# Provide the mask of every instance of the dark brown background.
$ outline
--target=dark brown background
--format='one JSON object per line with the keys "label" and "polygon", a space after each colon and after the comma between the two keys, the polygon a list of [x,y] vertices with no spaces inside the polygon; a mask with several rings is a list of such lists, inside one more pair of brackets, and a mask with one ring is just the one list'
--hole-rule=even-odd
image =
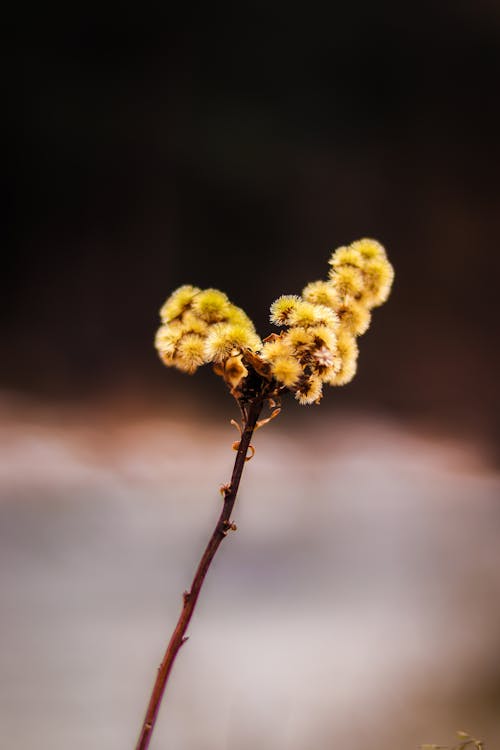
{"label": "dark brown background", "polygon": [[404,749],[431,743],[452,747],[457,728],[480,736],[489,750],[500,747],[500,530],[499,477],[491,463],[496,442],[499,197],[498,167],[500,27],[498,2],[330,4],[328,13],[282,3],[238,3],[230,13],[208,9],[109,11],[70,10],[33,17],[24,6],[15,21],[3,20],[10,39],[5,61],[10,103],[5,109],[8,196],[3,263],[0,399],[0,722],[3,745],[18,750],[121,750],[134,744],[160,656],[220,505],[219,486],[231,476],[236,405],[208,367],[191,378],[162,366],[152,346],[160,304],[183,282],[222,288],[253,317],[262,336],[269,332],[268,307],[279,294],[299,292],[306,282],[324,276],[333,247],[370,234],[385,244],[397,271],[393,293],[361,340],[360,373],[348,387],[328,390],[319,409],[291,404],[255,438],[256,457],[247,465],[234,518],[239,530],[225,541],[207,581],[156,729],[156,746],[217,750]]}
{"label": "dark brown background", "polygon": [[355,382],[325,399],[331,407],[373,409],[494,440],[496,419],[495,327],[498,320],[499,155],[500,101],[498,94],[500,15],[496,2],[410,5],[385,3],[334,5],[327,14],[288,8],[287,3],[239,5],[228,13],[216,10],[109,12],[93,15],[74,9],[51,17],[28,17],[13,23],[6,67],[15,99],[8,109],[8,183],[14,198],[7,217],[8,253],[4,262],[3,389],[56,398],[81,399],[121,392],[144,398],[160,396],[167,407],[177,399],[179,391],[223,397],[221,385],[207,373],[203,387],[174,372],[167,377],[151,346],[159,304],[181,282],[222,288],[253,317],[261,334],[266,336],[269,303],[281,293],[298,292],[307,281],[326,275],[328,253],[336,246],[368,234],[385,243],[397,273],[391,302],[375,314],[373,327],[361,343],[361,368]]}

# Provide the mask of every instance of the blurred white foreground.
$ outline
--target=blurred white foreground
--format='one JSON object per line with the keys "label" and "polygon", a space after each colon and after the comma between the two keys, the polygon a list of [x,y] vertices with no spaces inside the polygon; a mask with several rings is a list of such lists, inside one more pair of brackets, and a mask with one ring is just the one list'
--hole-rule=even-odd
{"label": "blurred white foreground", "polygon": [[[247,465],[234,517],[239,529],[222,544],[175,668],[151,747],[193,750],[324,750],[405,750],[427,741],[451,745],[455,728],[484,736],[488,750],[500,747],[500,567],[498,478],[464,448],[418,437],[384,421],[332,421],[317,411],[317,432],[286,429],[279,419],[255,435],[256,457]],[[194,570],[220,509],[218,487],[230,478],[234,434],[227,422],[214,429],[169,420],[99,421],[97,413],[82,421],[9,413],[1,427],[0,520],[1,639],[0,644],[0,747],[18,750],[123,750],[134,746],[156,670]]]}

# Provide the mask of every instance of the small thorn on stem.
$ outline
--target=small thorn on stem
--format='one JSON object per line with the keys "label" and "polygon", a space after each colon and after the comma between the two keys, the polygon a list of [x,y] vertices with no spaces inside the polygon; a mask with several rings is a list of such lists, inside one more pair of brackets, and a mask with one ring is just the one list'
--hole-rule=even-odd
{"label": "small thorn on stem", "polygon": [[233,419],[231,419],[230,422],[230,424],[236,428],[241,436],[242,434],[242,426],[237,422]]}
{"label": "small thorn on stem", "polygon": [[273,411],[270,416],[264,419],[258,421],[256,425],[256,429],[258,429],[262,427],[267,424],[274,419],[279,415],[281,410],[279,406],[273,410]]}
{"label": "small thorn on stem", "polygon": [[187,604],[189,602],[190,596],[190,592],[186,590],[183,593],[183,600],[184,604]]}
{"label": "small thorn on stem", "polygon": [[223,524],[223,530],[222,532],[224,536],[228,536],[226,535],[231,531],[236,531],[237,529],[237,525],[233,522],[228,521],[224,521]]}
{"label": "small thorn on stem", "polygon": [[250,444],[248,448],[249,451],[251,451],[250,455],[247,455],[245,458],[245,462],[247,462],[252,459],[255,454],[255,450],[254,446]]}

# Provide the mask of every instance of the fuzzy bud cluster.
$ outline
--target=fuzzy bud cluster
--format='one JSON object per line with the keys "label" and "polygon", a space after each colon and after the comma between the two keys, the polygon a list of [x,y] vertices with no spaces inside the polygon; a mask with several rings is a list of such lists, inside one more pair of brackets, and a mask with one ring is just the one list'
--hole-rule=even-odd
{"label": "fuzzy bud cluster", "polygon": [[383,303],[388,298],[394,274],[383,247],[373,239],[363,239],[334,251],[330,260],[331,269],[328,280],[309,283],[304,289],[301,296],[287,295],[278,298],[271,307],[271,322],[285,328],[279,335],[273,334],[265,340],[261,356],[269,364],[273,377],[292,392],[302,405],[320,401],[324,384],[341,385],[348,383],[356,372],[358,350],[356,338],[368,330],[372,308]]}
{"label": "fuzzy bud cluster", "polygon": [[180,287],[167,299],[160,312],[162,323],[156,335],[155,344],[163,363],[193,374],[200,365],[212,362],[216,372],[224,378],[237,398],[243,393],[250,368],[267,382],[267,393],[275,393],[288,388],[301,404],[319,403],[324,384],[341,385],[348,383],[356,372],[358,350],[356,338],[368,330],[372,308],[384,303],[389,294],[394,274],[383,247],[373,239],[363,239],[334,251],[329,262],[331,267],[328,279],[309,283],[299,295],[283,295],[271,305],[271,322],[283,328],[280,334],[271,334],[262,342],[245,312],[231,303],[224,293],[215,289],[201,289],[187,285]]}
{"label": "fuzzy bud cluster", "polygon": [[[224,293],[215,289],[202,290],[188,284],[177,289],[167,300],[159,312],[163,323],[156,333],[155,345],[162,360],[167,366],[174,366],[183,371],[192,374],[201,365],[212,362],[218,364],[225,363],[231,358],[237,358],[244,349],[261,350],[262,343],[256,332],[252,322],[243,310],[232,304]],[[237,364],[233,362],[233,370]]]}

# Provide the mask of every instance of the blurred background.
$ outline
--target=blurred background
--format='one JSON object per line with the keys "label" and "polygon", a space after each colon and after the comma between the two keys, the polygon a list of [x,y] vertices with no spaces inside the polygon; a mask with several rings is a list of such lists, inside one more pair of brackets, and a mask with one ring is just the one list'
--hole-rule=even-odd
{"label": "blurred background", "polygon": [[427,741],[451,745],[456,728],[484,736],[488,748],[500,747],[500,549],[497,304],[500,229],[499,142],[500,11],[497,2],[332,4],[328,11],[293,9],[283,3],[146,11],[70,9],[7,21],[7,136],[0,390],[0,577],[2,584],[0,710],[2,745],[19,748],[131,748],[138,732],[152,680],[191,574],[219,510],[217,487],[231,476],[234,404],[208,367],[191,378],[161,366],[152,345],[160,305],[182,283],[221,288],[252,317],[261,336],[269,334],[268,306],[281,293],[299,293],[306,282],[324,277],[332,249],[366,235],[383,242],[397,273],[392,294],[360,341],[359,373],[349,386],[328,391],[319,409],[288,401],[280,418],[256,436],[257,457],[248,466],[235,518],[240,529],[219,554],[179,662],[152,747],[221,748],[407,748]]}

